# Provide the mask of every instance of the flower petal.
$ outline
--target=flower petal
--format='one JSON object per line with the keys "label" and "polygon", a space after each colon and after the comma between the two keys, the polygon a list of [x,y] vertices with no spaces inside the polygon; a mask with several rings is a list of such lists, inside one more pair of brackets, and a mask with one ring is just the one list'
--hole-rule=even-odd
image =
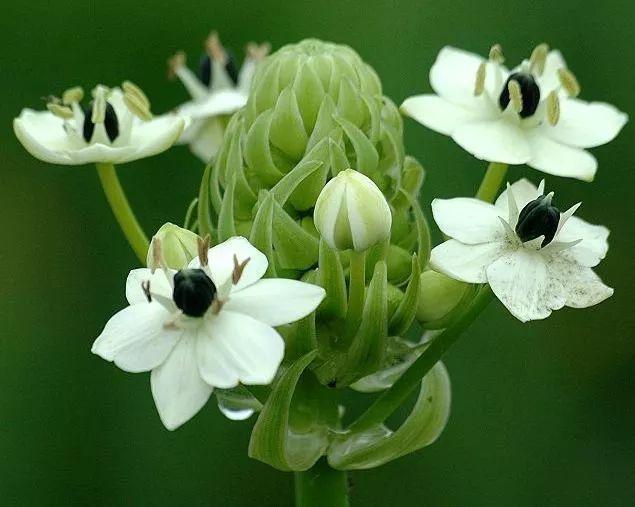
{"label": "flower petal", "polygon": [[571,262],[561,256],[555,256],[548,264],[551,276],[558,279],[564,288],[566,299],[566,305],[575,308],[584,308],[596,305],[613,295],[614,290],[603,283],[599,276],[597,276],[591,268],[579,265],[575,262]]}
{"label": "flower petal", "polygon": [[499,219],[500,215],[498,208],[490,204],[474,198],[453,198],[451,199],[434,199],[431,205],[435,221],[443,233],[463,243],[474,245],[474,244],[490,242],[500,239],[505,235]]}
{"label": "flower petal", "polygon": [[199,126],[198,130],[189,143],[190,150],[201,160],[206,163],[212,160],[216,155],[221,145],[225,131],[224,122],[221,118],[211,118],[206,120],[202,120],[203,124]]}
{"label": "flower petal", "polygon": [[540,195],[538,189],[535,185],[525,178],[522,178],[512,184],[500,194],[495,203],[496,208],[498,208],[500,215],[507,220],[509,211],[508,194],[510,187],[514,197],[518,210],[522,210],[528,203],[535,199]]}
{"label": "flower petal", "polygon": [[566,301],[562,285],[559,280],[551,277],[545,260],[539,252],[532,249],[520,248],[514,251],[508,251],[487,268],[487,279],[494,293],[515,317],[524,322],[548,317],[552,311],[563,307]]}
{"label": "flower petal", "polygon": [[[233,290],[237,291],[254,283],[260,279],[266,272],[268,265],[268,261],[265,255],[257,249],[244,237],[237,236],[229,239],[211,248],[208,253],[209,268],[211,272],[212,278],[217,287],[222,286],[232,275],[234,268],[234,255],[239,262],[243,262],[248,259],[250,259],[246,266],[238,283],[234,286]],[[197,257],[190,263],[189,267],[194,268],[200,268],[200,259]]]}
{"label": "flower petal", "polygon": [[45,162],[57,164],[78,164],[69,156],[69,151],[74,148],[69,137],[64,129],[64,121],[48,111],[36,111],[29,109],[24,109],[18,118],[14,119],[13,125],[15,134],[26,150],[35,157]]}
{"label": "flower petal", "polygon": [[296,321],[306,316],[316,309],[326,295],[323,288],[315,285],[294,280],[282,279],[263,279],[242,290],[233,292],[228,302],[224,305],[223,309],[248,315],[270,326],[278,326]]}
{"label": "flower petal", "polygon": [[189,117],[195,120],[221,115],[229,115],[241,108],[246,104],[248,96],[235,90],[225,89],[220,91],[208,94],[203,100],[187,102],[178,108],[178,113]]}
{"label": "flower petal", "polygon": [[166,114],[155,118],[149,121],[136,124],[131,132],[130,141],[130,145],[138,148],[133,155],[119,160],[119,164],[130,161],[155,155],[166,150],[176,143],[182,132],[185,127],[186,119],[174,114]]}
{"label": "flower petal", "polygon": [[400,107],[401,112],[427,127],[442,134],[449,135],[460,125],[468,121],[472,121],[479,118],[479,115],[469,109],[456,105],[441,97],[434,95],[420,95],[407,98]]}
{"label": "flower petal", "polygon": [[151,389],[160,418],[167,429],[174,430],[193,417],[206,403],[212,392],[212,388],[201,379],[196,362],[196,336],[192,333],[187,333],[179,341],[163,364],[151,372]]}
{"label": "flower petal", "polygon": [[235,387],[240,382],[247,384],[269,384],[273,380],[284,354],[284,342],[281,336],[271,327],[247,315],[236,313],[223,309],[219,314],[211,319],[199,332],[197,343],[197,351],[199,371],[204,380],[213,387],[228,388]]}
{"label": "flower petal", "polygon": [[544,70],[541,76],[537,76],[536,80],[540,88],[542,97],[546,97],[552,90],[558,89],[561,85],[558,70],[568,68],[562,54],[559,50],[551,50],[547,55]]}
{"label": "flower petal", "polygon": [[569,177],[586,181],[592,181],[597,169],[597,161],[594,156],[582,149],[568,146],[555,141],[543,135],[541,130],[539,130],[534,132],[528,137],[531,147],[531,159],[526,163],[530,166],[541,171],[558,176]]}
{"label": "flower petal", "polygon": [[455,240],[449,240],[434,248],[431,253],[430,264],[433,269],[454,279],[470,283],[483,283],[487,282],[486,268],[503,254],[507,247],[506,243],[502,241],[475,245],[467,245]]}
{"label": "flower petal", "polygon": [[168,275],[161,270],[157,270],[153,273],[149,268],[140,268],[131,270],[126,281],[126,297],[130,305],[148,302],[142,287],[142,283],[150,281],[150,293],[168,299],[172,299],[172,287],[169,282],[167,276],[174,276],[175,270],[168,270]]}
{"label": "flower petal", "polygon": [[125,371],[134,372],[149,371],[162,363],[170,352],[179,338],[182,331],[167,329],[163,326],[171,314],[156,302],[145,304],[136,304],[128,307],[115,314],[107,323],[104,329],[92,346],[92,352],[109,361],[114,361],[116,365]]}
{"label": "flower petal", "polygon": [[557,124],[552,126],[545,122],[542,129],[547,136],[561,143],[576,147],[587,148],[598,146],[609,142],[615,138],[628,120],[628,115],[622,112],[610,104],[598,102],[587,102],[572,98],[560,101],[560,116]]}
{"label": "flower petal", "polygon": [[583,266],[590,267],[596,266],[605,257],[608,250],[608,238],[610,231],[605,226],[591,224],[575,216],[569,219],[562,228],[557,237],[558,242],[571,242],[582,239],[582,241],[574,246],[563,251],[563,255]]}
{"label": "flower petal", "polygon": [[462,125],[457,128],[452,135],[453,139],[462,147],[477,158],[493,162],[512,164],[521,164],[526,163],[531,159],[531,154],[525,133],[521,128],[504,118],[494,120],[479,121]]}
{"label": "flower petal", "polygon": [[435,92],[445,99],[454,103],[469,106],[475,102],[474,92],[477,72],[480,66],[486,60],[480,56],[454,47],[446,46],[439,53],[430,71],[430,83]]}

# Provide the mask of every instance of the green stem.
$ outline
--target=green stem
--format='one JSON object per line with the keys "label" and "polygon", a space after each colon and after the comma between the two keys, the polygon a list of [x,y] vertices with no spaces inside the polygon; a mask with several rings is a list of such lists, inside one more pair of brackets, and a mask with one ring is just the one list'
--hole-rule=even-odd
{"label": "green stem", "polygon": [[476,194],[476,198],[488,202],[493,202],[497,195],[507,173],[508,165],[506,164],[491,162],[488,167],[483,179]]}
{"label": "green stem", "polygon": [[348,338],[352,336],[356,331],[359,325],[363,311],[365,295],[365,275],[366,253],[350,250],[350,257],[349,282],[349,292],[348,307],[344,332],[344,336]]}
{"label": "green stem", "polygon": [[321,459],[308,471],[295,473],[295,485],[296,507],[348,507],[348,489],[346,472],[333,469],[329,466],[325,459]]}
{"label": "green stem", "polygon": [[405,401],[408,396],[419,384],[423,378],[442,357],[445,353],[458,339],[487,305],[491,299],[491,290],[487,284],[480,289],[472,302],[461,316],[449,327],[433,341],[425,351],[388,390],[384,391],[374,402],[350,427],[349,431],[362,431],[383,422]]}
{"label": "green stem", "polygon": [[141,262],[145,264],[149,245],[148,240],[143,230],[139,224],[132,210],[117,176],[115,168],[113,164],[103,163],[96,163],[97,170],[104,192],[112,210],[125,236],[133,250]]}

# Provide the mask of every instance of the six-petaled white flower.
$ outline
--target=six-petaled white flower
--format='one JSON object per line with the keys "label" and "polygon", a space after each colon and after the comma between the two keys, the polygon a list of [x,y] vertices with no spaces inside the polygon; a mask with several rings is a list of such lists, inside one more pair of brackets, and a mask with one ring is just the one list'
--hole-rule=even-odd
{"label": "six-petaled white flower", "polygon": [[544,43],[535,49],[530,60],[526,60],[510,72],[502,64],[502,54],[498,45],[491,49],[489,60],[453,47],[446,47],[441,50],[430,72],[430,83],[436,94],[426,94],[408,98],[401,107],[402,112],[431,129],[449,136],[462,147],[479,159],[510,164],[526,164],[545,173],[589,181],[593,179],[597,168],[596,158],[584,149],[602,145],[614,139],[629,117],[611,105],[599,102],[586,102],[575,98],[579,92],[579,84],[568,68],[559,50],[550,51]]}
{"label": "six-petaled white flower", "polygon": [[258,45],[251,43],[246,46],[246,58],[239,72],[232,54],[223,48],[216,32],[212,32],[204,44],[206,52],[200,61],[198,78],[186,65],[186,55],[181,51],[168,60],[169,76],[178,77],[191,95],[192,100],[178,107],[176,111],[180,114],[192,119],[191,123],[185,130],[180,139],[180,144],[188,144],[192,152],[202,160],[207,163],[215,156],[221,143],[229,116],[246,104],[252,79],[258,63],[266,56],[270,48],[269,44]]}
{"label": "six-petaled white flower", "polygon": [[553,310],[564,307],[585,308],[599,303],[612,295],[614,290],[604,284],[591,268],[597,265],[606,255],[608,248],[607,239],[610,232],[605,227],[591,224],[572,216],[579,204],[562,213],[552,205],[553,192],[544,196],[544,180],[538,188],[523,178],[509,187],[499,197],[494,205],[472,198],[435,199],[432,204],[434,218],[443,233],[452,238],[433,249],[430,262],[432,268],[455,279],[470,283],[489,283],[494,293],[516,318],[522,321],[547,318]]}
{"label": "six-petaled white flower", "polygon": [[204,248],[186,269],[178,271],[166,268],[153,272],[149,269],[132,270],[126,284],[126,295],[130,305],[111,318],[93,345],[92,351],[126,371],[135,372],[151,371],[151,389],[161,420],[168,429],[175,429],[193,417],[207,401],[214,387],[231,389],[239,384],[269,384],[273,379],[284,355],[284,341],[274,327],[297,321],[314,311],[325,296],[325,291],[320,287],[295,280],[281,279],[261,279],[267,270],[268,259],[244,238],[235,237],[208,250]]}
{"label": "six-petaled white flower", "polygon": [[152,118],[147,98],[141,90],[130,82],[125,82],[122,90],[116,88],[112,90],[100,85],[93,90],[93,101],[86,107],[82,107],[83,92],[81,88],[73,88],[65,92],[61,98],[50,97],[47,111],[23,110],[13,124],[16,136],[27,150],[35,157],[43,161],[56,164],[77,165],[92,163],[108,163],[119,164],[154,155],[166,150],[176,142],[185,127],[186,119],[173,114]]}

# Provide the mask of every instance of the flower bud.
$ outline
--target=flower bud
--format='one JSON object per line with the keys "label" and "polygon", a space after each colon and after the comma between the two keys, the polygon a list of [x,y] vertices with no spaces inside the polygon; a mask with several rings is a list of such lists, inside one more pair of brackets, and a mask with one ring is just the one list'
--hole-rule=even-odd
{"label": "flower bud", "polygon": [[339,250],[353,249],[361,252],[387,239],[390,235],[392,219],[391,212],[385,197],[373,181],[363,174],[352,169],[347,169],[328,182],[321,192],[317,200],[314,212],[314,218],[315,226],[328,244],[333,248]]}
{"label": "flower bud", "polygon": [[420,277],[420,281],[418,305],[416,316],[420,322],[433,322],[443,318],[456,308],[462,299],[466,291],[469,287],[469,284],[455,280],[435,271],[429,270],[422,273]]}
{"label": "flower bud", "polygon": [[[147,266],[151,269],[155,269],[160,268],[162,262],[167,268],[177,269],[181,269],[187,266],[190,261],[198,255],[198,237],[195,233],[171,223],[165,223],[157,232],[153,237],[148,251],[147,260]],[[157,258],[157,241],[160,241],[160,248],[161,258]]]}

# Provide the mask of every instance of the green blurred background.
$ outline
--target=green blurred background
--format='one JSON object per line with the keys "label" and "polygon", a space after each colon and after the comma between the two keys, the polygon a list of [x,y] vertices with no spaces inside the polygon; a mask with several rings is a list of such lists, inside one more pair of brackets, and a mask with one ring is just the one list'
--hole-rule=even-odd
{"label": "green blurred background", "polygon": [[[74,85],[115,84],[127,78],[139,83],[152,99],[156,113],[167,110],[186,99],[184,88],[165,79],[165,59],[177,49],[184,49],[195,63],[208,30],[217,28],[227,46],[239,49],[249,40],[270,40],[275,48],[311,35],[351,45],[379,72],[386,93],[398,103],[410,95],[429,90],[428,70],[441,46],[451,44],[485,54],[492,43],[500,41],[510,62],[518,61],[544,40],[561,49],[583,85],[582,98],[610,101],[629,113],[634,111],[634,3],[617,0],[586,4],[578,0],[442,1],[290,1],[82,2],[33,0],[4,4],[0,18],[1,167],[0,188],[0,496],[3,505],[150,505],[283,506],[292,504],[292,478],[249,459],[246,452],[251,422],[231,423],[210,403],[197,417],[173,434],[163,428],[155,411],[146,374],[128,375],[90,353],[90,345],[109,316],[124,305],[123,284],[128,270],[137,264],[105,204],[93,167],[49,166],[30,157],[12,136],[11,121],[23,107],[43,107],[39,97]],[[611,251],[598,271],[617,290],[613,299],[587,311],[562,310],[546,321],[523,325],[494,303],[446,358],[453,383],[453,410],[447,429],[435,445],[377,470],[352,474],[352,505],[521,505],[633,505],[635,460],[633,394],[634,317],[632,200],[634,183],[631,124],[614,143],[595,150],[601,167],[594,184],[548,178],[563,207],[583,199],[582,217],[611,227]],[[151,232],[167,220],[180,222],[187,204],[197,190],[202,165],[183,147],[120,168],[121,178],[144,226]],[[485,168],[448,139],[407,121],[407,147],[429,170],[423,198],[472,194]],[[513,168],[511,176],[541,177],[525,168]]]}

